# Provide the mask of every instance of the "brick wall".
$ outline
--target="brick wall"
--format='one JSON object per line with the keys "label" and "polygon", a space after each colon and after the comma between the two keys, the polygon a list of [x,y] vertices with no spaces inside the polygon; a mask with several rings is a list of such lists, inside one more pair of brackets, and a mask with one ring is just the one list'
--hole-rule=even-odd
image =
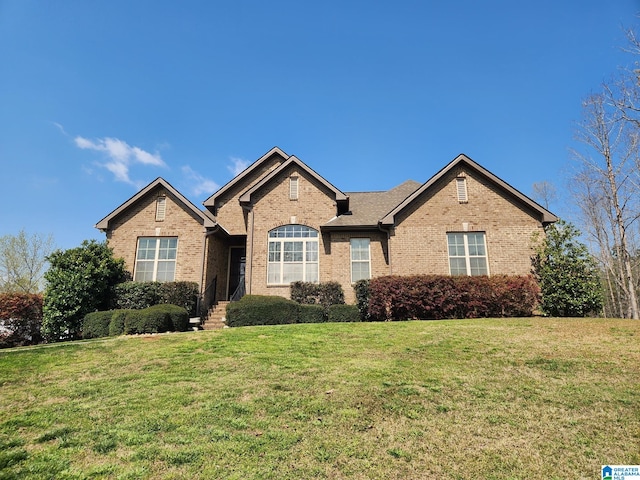
{"label": "brick wall", "polygon": [[345,302],[351,304],[355,303],[355,294],[351,280],[351,257],[350,242],[351,238],[368,238],[370,241],[370,267],[372,277],[389,275],[390,271],[387,259],[387,235],[379,231],[373,231],[369,232],[331,232],[331,260],[332,270],[329,280],[336,281],[341,284],[345,295]]}
{"label": "brick wall", "polygon": [[[201,267],[203,248],[203,239],[204,229],[200,220],[182,207],[180,202],[169,192],[162,187],[158,187],[144,197],[118,217],[112,220],[111,230],[107,233],[108,245],[113,248],[115,256],[124,258],[128,270],[133,274],[137,247],[137,237],[178,237],[178,242],[175,277],[176,281],[191,281],[200,284],[202,272]],[[165,221],[156,221],[156,198],[162,195],[167,195]]]}
{"label": "brick wall", "polygon": [[[336,206],[332,193],[305,172],[294,165],[282,172],[268,185],[256,193],[253,203],[253,228],[248,232],[247,249],[248,268],[251,283],[246,286],[252,294],[290,296],[290,286],[267,286],[267,267],[268,231],[287,224],[300,224],[320,230],[320,226],[336,215]],[[318,239],[319,243],[319,273],[320,281],[331,280],[334,271],[327,238],[320,235]],[[290,176],[297,176],[299,184],[299,196],[297,200],[289,200],[289,180]]]}
{"label": "brick wall", "polygon": [[216,201],[217,215],[217,221],[232,235],[245,235],[247,232],[247,213],[240,206],[238,200],[241,194],[248,190],[260,180],[264,176],[282,164],[285,160],[279,154],[274,154],[253,171],[246,175],[242,182],[239,182],[221,195]]}
{"label": "brick wall", "polygon": [[[396,216],[396,227],[391,239],[391,267],[394,274],[402,275],[430,273],[449,275],[447,240],[446,232],[485,231],[490,274],[527,274],[531,272],[532,233],[542,231],[542,225],[526,207],[517,204],[481,176],[471,171],[459,171],[448,174],[425,195],[401,215]],[[456,191],[456,177],[461,174],[466,175],[468,202],[459,204]]]}

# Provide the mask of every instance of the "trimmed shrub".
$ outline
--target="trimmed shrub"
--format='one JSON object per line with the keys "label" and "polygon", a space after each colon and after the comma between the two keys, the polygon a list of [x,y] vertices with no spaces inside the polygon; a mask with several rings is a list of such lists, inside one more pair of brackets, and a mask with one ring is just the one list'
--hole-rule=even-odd
{"label": "trimmed shrub", "polygon": [[141,310],[131,310],[125,319],[124,334],[137,334],[160,333],[166,332],[170,330],[170,319],[168,313],[162,304]]}
{"label": "trimmed shrub", "polygon": [[303,305],[319,304],[318,293],[318,284],[310,282],[295,281],[291,283],[291,293],[290,291],[291,300]]}
{"label": "trimmed shrub", "polygon": [[323,307],[327,308],[332,305],[345,304],[343,288],[341,286],[338,282],[323,282],[318,285],[319,298],[319,302]]}
{"label": "trimmed shrub", "polygon": [[110,326],[114,313],[114,311],[97,311],[85,315],[82,326],[82,338],[85,339],[105,337],[109,336]]}
{"label": "trimmed shrub", "polygon": [[189,327],[189,313],[184,307],[176,305],[170,304],[163,304],[152,308],[163,307],[169,317],[170,322],[170,326],[169,330],[172,331],[181,332],[186,331]]}
{"label": "trimmed shrub", "polygon": [[175,305],[184,308],[187,312],[187,324],[188,322],[188,316],[197,316],[197,302],[199,294],[199,288],[196,282],[177,281],[179,282],[169,282],[161,283],[159,289],[159,303]]}
{"label": "trimmed shrub", "polygon": [[118,336],[123,334],[125,329],[126,317],[134,310],[126,309],[120,309],[118,310],[113,310],[111,320],[109,326],[109,336]]}
{"label": "trimmed shrub", "polygon": [[231,327],[264,325],[292,324],[297,322],[299,314],[299,306],[296,302],[277,296],[246,295],[238,301],[230,303],[227,307],[226,312],[226,324]]}
{"label": "trimmed shrub", "polygon": [[370,321],[369,306],[369,290],[370,280],[366,279],[357,281],[354,285],[356,300],[356,304],[362,321]]}
{"label": "trimmed shrub", "polygon": [[328,307],[328,322],[361,322],[360,313],[358,307],[354,305],[336,304]]}
{"label": "trimmed shrub", "polygon": [[0,348],[37,344],[43,340],[40,332],[43,315],[43,300],[42,295],[26,293],[4,293],[0,295],[0,328]]}
{"label": "trimmed shrub", "polygon": [[377,277],[369,282],[369,314],[373,320],[390,320],[464,318],[518,316],[532,316],[538,302],[539,292],[537,284],[532,276],[511,276],[501,275],[489,277],[485,276],[471,277],[461,276],[457,277],[429,275]]}
{"label": "trimmed shrub", "polygon": [[114,289],[114,296],[112,306],[116,309],[131,309],[140,310],[159,303],[160,296],[159,289],[161,284],[158,282],[138,282],[130,281],[117,284]]}
{"label": "trimmed shrub", "polygon": [[291,284],[291,299],[296,302],[302,304],[319,304],[326,308],[331,305],[338,304],[344,304],[344,293],[341,286],[338,282],[325,282],[321,283],[303,282],[298,281]]}
{"label": "trimmed shrub", "polygon": [[185,308],[190,316],[196,316],[197,303],[199,292],[198,284],[194,282],[187,282],[183,281],[173,282],[137,282],[132,281],[119,284],[115,286],[114,296],[112,306],[117,309],[134,309],[139,310],[160,304],[172,304]]}
{"label": "trimmed shrub", "polygon": [[326,321],[325,309],[320,305],[307,305],[303,304],[299,306],[298,323],[322,323]]}

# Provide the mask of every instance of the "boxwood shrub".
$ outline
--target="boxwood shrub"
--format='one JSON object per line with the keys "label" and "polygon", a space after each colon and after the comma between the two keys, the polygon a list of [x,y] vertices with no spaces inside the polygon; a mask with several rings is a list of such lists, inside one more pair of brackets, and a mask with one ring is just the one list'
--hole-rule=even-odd
{"label": "boxwood shrub", "polygon": [[133,310],[128,313],[125,319],[124,333],[129,334],[161,333],[169,331],[184,331],[187,329],[189,316],[185,308],[173,305],[161,304],[139,310]]}
{"label": "boxwood shrub", "polygon": [[238,301],[230,303],[227,307],[226,312],[226,325],[232,327],[244,326],[267,325],[290,324],[297,323],[299,315],[299,304],[285,298],[276,296],[246,295]]}
{"label": "boxwood shrub", "polygon": [[328,317],[328,322],[361,322],[360,313],[357,305],[336,304],[328,307],[327,311]]}
{"label": "boxwood shrub", "polygon": [[129,313],[135,311],[130,309],[120,309],[116,310],[112,310],[113,314],[109,326],[109,336],[118,336],[123,334],[125,328],[126,318]]}
{"label": "boxwood shrub", "polygon": [[123,309],[95,312],[86,315],[83,321],[82,334],[83,338],[94,338],[127,334],[160,333],[170,331],[187,331],[189,324],[189,314],[183,307],[167,304],[161,304],[140,310],[128,309]]}
{"label": "boxwood shrub", "polygon": [[301,304],[299,306],[298,323],[321,323],[326,322],[325,310],[322,305],[308,304]]}
{"label": "boxwood shrub", "polygon": [[82,338],[87,339],[105,337],[109,336],[110,326],[114,311],[98,311],[87,314],[84,318],[82,326]]}

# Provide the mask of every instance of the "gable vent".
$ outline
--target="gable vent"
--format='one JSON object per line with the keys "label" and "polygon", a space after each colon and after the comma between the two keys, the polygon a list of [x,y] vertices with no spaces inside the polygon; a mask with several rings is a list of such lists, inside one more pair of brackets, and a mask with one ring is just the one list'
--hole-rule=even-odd
{"label": "gable vent", "polygon": [[156,221],[163,221],[165,220],[166,210],[166,196],[162,196],[157,198],[156,203]]}
{"label": "gable vent", "polygon": [[457,196],[459,203],[468,203],[468,198],[466,181],[466,177],[457,177],[456,180]]}
{"label": "gable vent", "polygon": [[294,176],[293,176],[291,177],[290,178],[290,200],[296,200],[298,199],[299,191],[299,181],[298,177]]}

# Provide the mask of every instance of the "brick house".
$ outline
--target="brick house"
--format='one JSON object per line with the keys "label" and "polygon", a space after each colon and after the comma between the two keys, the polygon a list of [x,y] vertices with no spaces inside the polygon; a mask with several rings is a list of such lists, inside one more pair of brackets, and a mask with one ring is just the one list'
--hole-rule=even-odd
{"label": "brick house", "polygon": [[342,285],[347,302],[354,302],[353,283],[360,279],[385,275],[432,274],[460,275],[527,274],[531,271],[532,236],[557,217],[466,156],[459,155],[424,184],[409,181],[383,192],[342,192],[300,160],[275,147],[204,201],[204,209],[198,208],[161,177],[155,180],[97,223],[96,227],[104,232],[116,256],[123,257],[135,281],[160,281],[183,280],[199,283],[206,307],[227,300],[237,293],[288,296],[291,281],[337,281]]}

